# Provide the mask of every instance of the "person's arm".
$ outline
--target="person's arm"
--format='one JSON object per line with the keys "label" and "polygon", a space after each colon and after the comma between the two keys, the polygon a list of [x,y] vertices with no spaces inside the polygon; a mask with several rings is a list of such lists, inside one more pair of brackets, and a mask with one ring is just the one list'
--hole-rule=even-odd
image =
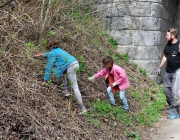
{"label": "person's arm", "polygon": [[165,55],[164,55],[160,64],[160,68],[164,65],[167,59]]}
{"label": "person's arm", "polygon": [[92,76],[95,78],[99,78],[106,75],[106,70],[107,72],[106,68],[105,68],[101,70]]}
{"label": "person's arm", "polygon": [[106,75],[106,69],[105,68],[95,74],[91,77],[88,77],[88,80],[93,82],[95,80],[93,79],[99,78]]}
{"label": "person's arm", "polygon": [[39,53],[35,55],[36,57],[43,56],[44,56],[44,53]]}
{"label": "person's arm", "polygon": [[44,81],[48,81],[50,79],[51,71],[52,73],[52,68],[54,64],[54,62],[56,59],[56,57],[52,55],[48,57],[48,61],[46,65],[46,68],[44,76]]}
{"label": "person's arm", "polygon": [[161,76],[161,71],[162,67],[165,63],[167,60],[166,56],[164,55],[162,59],[159,67],[157,71],[158,75]]}

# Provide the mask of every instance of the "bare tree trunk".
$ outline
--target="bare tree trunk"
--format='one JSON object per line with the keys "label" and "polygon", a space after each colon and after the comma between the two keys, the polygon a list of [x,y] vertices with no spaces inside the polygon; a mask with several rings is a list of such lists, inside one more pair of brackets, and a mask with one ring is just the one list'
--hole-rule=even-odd
{"label": "bare tree trunk", "polygon": [[[52,0],[49,0],[49,2],[48,2],[48,7],[47,7],[46,14],[45,14],[45,17],[43,21],[42,26],[41,26],[41,33],[43,33],[48,19],[48,16],[49,16],[49,10],[50,10],[51,4],[52,3]],[[42,10],[44,9],[44,6],[45,6],[45,0],[43,0],[43,9]],[[41,18],[43,18],[43,15],[41,15]],[[43,11],[42,12],[43,12]],[[40,23],[41,24],[41,23]]]}
{"label": "bare tree trunk", "polygon": [[[45,3],[46,0],[43,0],[42,2],[42,6],[40,18],[40,25],[43,21],[43,16],[44,18],[43,14],[44,16]],[[42,27],[42,26],[41,25],[41,27]]]}

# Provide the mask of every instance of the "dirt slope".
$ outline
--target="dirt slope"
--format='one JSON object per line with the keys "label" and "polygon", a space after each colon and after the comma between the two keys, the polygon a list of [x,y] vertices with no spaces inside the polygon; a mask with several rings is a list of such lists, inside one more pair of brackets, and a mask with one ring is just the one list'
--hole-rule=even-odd
{"label": "dirt slope", "polygon": [[[101,28],[93,18],[85,16],[86,13],[82,16],[69,10],[73,3],[69,5],[65,2],[58,1],[50,11],[49,20],[43,33],[39,30],[42,23],[39,18],[43,4],[39,1],[33,0],[25,1],[17,0],[18,4],[16,8],[12,9],[7,6],[1,8],[0,17],[0,64],[0,139],[5,140],[18,140],[22,139],[39,140],[61,140],[79,139],[86,140],[95,140],[99,139],[106,140],[119,139],[123,140],[136,138],[140,135],[143,140],[149,139],[149,126],[140,125],[135,118],[137,114],[141,109],[140,101],[146,101],[146,97],[143,92],[152,90],[150,99],[152,102],[157,100],[156,94],[158,90],[154,89],[155,85],[148,77],[143,75],[139,68],[135,65],[128,62],[125,57],[119,56],[109,43],[107,35],[101,32]],[[46,39],[54,35],[61,36],[61,47],[68,52],[75,56],[79,61],[81,66],[80,73],[78,73],[78,81],[84,103],[88,110],[89,114],[79,116],[77,113],[77,103],[69,84],[69,89],[72,93],[71,98],[65,98],[61,88],[61,79],[57,79],[52,75],[51,80],[47,86],[41,87],[46,60],[42,58],[35,58],[34,54],[45,51]],[[124,124],[113,117],[106,118],[107,114],[103,116],[93,108],[92,103],[98,100],[109,102],[106,91],[106,87],[103,78],[98,80],[94,83],[90,83],[86,78],[102,68],[101,59],[106,55],[114,56],[115,62],[123,67],[126,71],[131,83],[131,87],[127,91],[127,98],[130,103],[130,107],[131,111],[128,115],[122,112],[122,118],[127,115],[133,122],[133,124]],[[130,93],[133,91],[137,92],[139,100],[135,99]],[[122,110],[122,104],[116,95],[118,105]],[[132,132],[127,135],[124,132]],[[81,12],[81,9],[77,9]]]}

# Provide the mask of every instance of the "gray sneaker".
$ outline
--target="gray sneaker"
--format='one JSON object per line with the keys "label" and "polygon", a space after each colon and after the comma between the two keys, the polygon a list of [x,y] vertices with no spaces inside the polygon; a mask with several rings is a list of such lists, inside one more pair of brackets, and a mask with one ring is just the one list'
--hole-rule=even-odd
{"label": "gray sneaker", "polygon": [[84,112],[88,112],[87,111],[84,105],[82,104],[80,105],[79,106],[78,114],[80,115],[86,113]]}
{"label": "gray sneaker", "polygon": [[71,95],[68,90],[64,90],[63,92],[65,93],[65,97],[67,97]]}

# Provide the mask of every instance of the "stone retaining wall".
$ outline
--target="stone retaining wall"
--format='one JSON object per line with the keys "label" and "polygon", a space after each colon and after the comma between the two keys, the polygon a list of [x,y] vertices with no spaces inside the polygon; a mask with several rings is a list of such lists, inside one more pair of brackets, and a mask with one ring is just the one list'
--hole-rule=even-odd
{"label": "stone retaining wall", "polygon": [[110,36],[111,36],[117,41],[119,45],[117,51],[121,53],[126,53],[130,56],[130,60],[134,62],[147,71],[149,77],[155,81],[158,82],[162,81],[162,77],[157,77],[157,67],[158,69],[163,54],[163,50],[166,43],[166,37],[165,39],[166,32],[168,28],[172,27],[180,29],[180,0],[91,0],[85,0],[86,4],[91,2],[93,5],[93,9],[98,11],[95,13],[102,17],[103,25],[104,28]]}

